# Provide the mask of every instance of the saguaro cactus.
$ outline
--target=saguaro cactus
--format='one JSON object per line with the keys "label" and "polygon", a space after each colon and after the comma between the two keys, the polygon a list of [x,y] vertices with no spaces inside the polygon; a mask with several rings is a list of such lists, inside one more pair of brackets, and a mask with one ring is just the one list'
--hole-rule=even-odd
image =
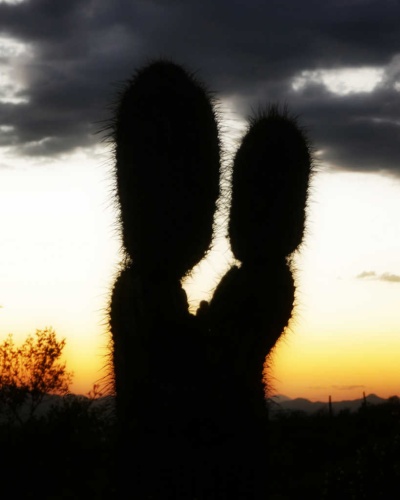
{"label": "saguaro cactus", "polygon": [[248,430],[240,441],[241,455],[248,457],[246,471],[253,488],[253,496],[246,496],[246,491],[241,492],[248,498],[265,498],[268,475],[266,460],[267,441],[265,415],[265,391],[262,374],[266,355],[270,352],[288,324],[293,309],[295,289],[290,267],[290,257],[301,243],[304,231],[306,203],[310,176],[313,164],[310,145],[305,134],[285,109],[281,111],[276,107],[271,107],[250,120],[248,128],[234,159],[232,177],[232,199],[229,222],[229,237],[233,253],[242,265],[232,267],[222,279],[214,294],[208,309],[208,320],[218,352],[220,374],[217,378],[218,392],[227,398],[235,415],[234,426]]}
{"label": "saguaro cactus", "polygon": [[[210,319],[213,329],[223,336],[229,350],[229,345],[239,352],[228,355],[238,365],[242,363],[240,377],[246,377],[255,356],[261,363],[275,344],[290,319],[294,300],[294,285],[288,260],[301,243],[304,231],[306,205],[310,175],[312,170],[312,156],[308,139],[293,117],[285,109],[281,111],[276,107],[271,107],[250,120],[248,129],[236,154],[233,165],[232,186],[232,199],[229,223],[229,236],[232,250],[235,256],[241,263],[241,267],[233,267],[222,280],[215,292],[210,305]],[[260,364],[256,369],[260,374]]]}
{"label": "saguaro cactus", "polygon": [[120,455],[130,455],[129,469],[136,473],[136,482],[129,478],[138,498],[239,499],[265,498],[267,470],[261,457],[265,455],[265,405],[262,375],[264,360],[290,319],[294,298],[294,284],[287,260],[300,243],[304,232],[305,210],[312,159],[307,138],[288,113],[273,107],[252,120],[234,160],[229,235],[232,249],[241,266],[232,268],[221,281],[209,304],[203,303],[196,316],[190,315],[181,280],[204,255],[211,243],[213,218],[219,192],[220,148],[215,101],[205,87],[183,68],[171,62],[161,60],[150,64],[136,72],[119,96],[112,132],[115,148],[117,197],[121,210],[121,227],[127,262],[114,284],[110,309],[117,410],[121,430]]}
{"label": "saguaro cactus", "polygon": [[[179,66],[169,61],[157,61],[136,72],[120,95],[112,130],[115,148],[117,195],[121,210],[121,230],[128,263],[122,270],[114,286],[110,310],[110,323],[112,332],[117,411],[124,441],[140,455],[134,466],[144,471],[140,476],[145,478],[153,469],[158,480],[141,487],[136,484],[136,492],[142,499],[145,494],[162,497],[161,490],[167,487],[160,477],[166,474],[173,481],[174,472],[160,473],[166,469],[180,470],[187,459],[186,443],[190,418],[183,419],[195,402],[194,379],[201,377],[201,347],[196,347],[194,340],[198,330],[189,312],[186,296],[179,280],[203,257],[211,242],[213,218],[219,193],[220,147],[215,109],[211,95],[195,77]],[[169,454],[169,445],[179,449],[180,460],[176,463]],[[173,497],[181,484],[169,485]]]}

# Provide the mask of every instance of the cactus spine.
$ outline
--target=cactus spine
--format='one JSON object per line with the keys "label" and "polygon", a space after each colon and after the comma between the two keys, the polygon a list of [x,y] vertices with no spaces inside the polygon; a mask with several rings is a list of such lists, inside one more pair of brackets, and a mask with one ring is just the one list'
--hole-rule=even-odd
{"label": "cactus spine", "polygon": [[221,281],[209,304],[203,303],[196,316],[190,315],[181,280],[204,255],[211,242],[213,217],[219,192],[220,150],[215,102],[206,88],[182,67],[162,59],[140,69],[128,83],[119,98],[112,134],[115,145],[117,196],[121,211],[120,221],[127,261],[114,285],[110,309],[117,410],[123,440],[127,445],[137,474],[146,484],[133,483],[138,498],[175,498],[200,499],[266,498],[265,465],[259,454],[266,456],[264,390],[262,380],[263,362],[290,319],[294,298],[294,284],[287,260],[300,243],[304,232],[305,210],[312,160],[308,140],[293,118],[273,107],[252,120],[234,159],[229,234],[232,249],[241,266],[232,268]]}

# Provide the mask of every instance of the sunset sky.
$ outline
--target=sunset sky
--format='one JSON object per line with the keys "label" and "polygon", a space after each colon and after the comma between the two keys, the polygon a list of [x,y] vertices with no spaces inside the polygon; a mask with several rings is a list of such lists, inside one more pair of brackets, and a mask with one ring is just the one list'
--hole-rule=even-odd
{"label": "sunset sky", "polygon": [[[296,257],[297,300],[293,317],[270,361],[271,392],[316,400],[361,398],[363,392],[386,397],[400,393],[400,41],[399,32],[400,4],[399,0],[283,0],[277,1],[109,0],[0,0],[0,340],[12,332],[18,341],[37,330],[52,325],[58,336],[67,338],[66,361],[75,374],[72,391],[86,394],[97,380],[107,373],[107,303],[121,253],[113,196],[112,152],[97,133],[112,116],[112,105],[119,87],[137,67],[157,57],[167,57],[195,72],[219,98],[225,150],[232,156],[251,112],[268,103],[285,103],[306,128],[316,151],[317,171],[311,185],[306,238]],[[210,294],[232,261],[223,223],[217,216],[218,232],[212,252],[185,283],[192,307]]]}

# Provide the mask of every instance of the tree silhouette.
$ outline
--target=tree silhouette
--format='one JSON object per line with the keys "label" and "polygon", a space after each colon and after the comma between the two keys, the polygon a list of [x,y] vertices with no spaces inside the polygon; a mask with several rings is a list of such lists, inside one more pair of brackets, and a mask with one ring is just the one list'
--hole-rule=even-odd
{"label": "tree silhouette", "polygon": [[19,347],[15,345],[12,333],[0,345],[0,413],[4,413],[9,419],[13,419],[21,423],[32,418],[44,398],[48,394],[66,395],[72,379],[72,372],[67,372],[66,364],[59,361],[66,343],[65,339],[57,340],[55,331],[51,328],[46,328],[42,330],[36,330],[35,335],[29,335]]}
{"label": "tree silhouette", "polygon": [[[222,279],[209,304],[203,302],[196,316],[191,315],[181,281],[209,249],[221,171],[216,100],[194,76],[173,62],[160,60],[139,69],[120,94],[111,133],[115,149],[116,196],[121,210],[120,222],[126,259],[114,285],[110,306],[110,327],[112,335],[117,412],[120,427],[119,470],[122,490],[129,486],[139,498],[234,499],[266,498],[266,411],[262,377],[264,361],[290,319],[294,301],[294,285],[290,267],[290,257],[302,240],[309,180],[312,170],[312,158],[307,136],[287,110],[272,106],[252,119],[234,159],[229,234],[232,250],[241,265],[232,267]],[[133,482],[129,470],[136,471]]]}

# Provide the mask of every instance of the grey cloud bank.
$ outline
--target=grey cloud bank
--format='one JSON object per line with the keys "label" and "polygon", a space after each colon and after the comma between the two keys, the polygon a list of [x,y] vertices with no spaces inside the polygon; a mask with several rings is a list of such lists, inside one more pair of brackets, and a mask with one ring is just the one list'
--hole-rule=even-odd
{"label": "grey cloud bank", "polygon": [[[221,99],[229,98],[239,121],[245,119],[252,109],[273,102],[286,103],[308,129],[316,149],[322,151],[320,159],[333,168],[369,172],[383,171],[396,175],[400,175],[400,38],[399,34],[400,2],[387,0],[327,1],[306,0],[300,4],[296,0],[243,2],[178,0],[169,1],[132,0],[71,0],[64,2],[49,0],[27,1],[14,5],[0,2],[0,69],[6,77],[0,85],[0,147],[13,147],[22,155],[50,157],[99,143],[100,137],[95,133],[111,115],[110,106],[121,82],[129,78],[136,67],[156,57],[170,58],[194,71]],[[352,69],[375,68],[375,76],[352,72],[339,75],[343,68]],[[16,48],[15,41],[25,44],[26,50]]]}

